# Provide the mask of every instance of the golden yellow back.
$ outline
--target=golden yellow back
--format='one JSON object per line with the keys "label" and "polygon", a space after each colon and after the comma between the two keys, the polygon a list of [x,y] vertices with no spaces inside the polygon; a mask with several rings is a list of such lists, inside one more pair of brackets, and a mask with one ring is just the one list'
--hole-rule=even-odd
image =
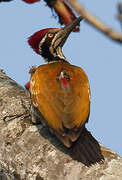
{"label": "golden yellow back", "polygon": [[[90,101],[90,93],[88,79],[84,71],[80,68],[72,65],[67,62],[57,62],[50,64],[42,65],[37,68],[35,72],[32,76],[30,82],[30,89],[33,103],[41,113],[43,115],[49,126],[58,131],[59,130],[63,131],[63,127],[64,127],[68,129],[77,129],[81,127],[87,120],[87,119],[89,115]],[[69,77],[70,78],[68,87],[62,87],[60,82],[58,79],[58,77],[61,71],[64,71]]]}

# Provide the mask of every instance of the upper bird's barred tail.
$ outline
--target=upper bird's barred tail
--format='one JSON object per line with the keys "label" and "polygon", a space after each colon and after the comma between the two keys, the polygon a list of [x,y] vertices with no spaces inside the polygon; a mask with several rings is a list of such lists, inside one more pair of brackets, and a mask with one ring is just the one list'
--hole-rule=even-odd
{"label": "upper bird's barred tail", "polygon": [[84,127],[84,128],[78,140],[77,139],[77,143],[76,140],[70,149],[69,149],[71,157],[75,160],[79,161],[80,162],[81,162],[87,166],[89,166],[96,163],[101,161],[101,163],[103,159],[104,161],[104,158],[101,152],[100,146],[96,139],[92,136],[90,132]]}

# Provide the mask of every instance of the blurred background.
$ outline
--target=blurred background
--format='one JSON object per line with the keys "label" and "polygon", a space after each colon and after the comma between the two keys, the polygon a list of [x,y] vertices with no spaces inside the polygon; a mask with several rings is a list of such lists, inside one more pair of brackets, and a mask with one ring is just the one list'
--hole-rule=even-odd
{"label": "blurred background", "polygon": [[[87,126],[88,128],[97,139],[99,141],[106,146],[117,153],[122,157],[122,114],[121,116],[122,108],[122,49],[121,45],[109,39],[99,32],[86,22],[82,20],[80,33],[72,33],[64,46],[63,51],[68,60],[73,64],[82,67],[87,74],[90,82],[91,92],[91,112],[89,122]],[[25,3],[21,0],[13,0],[13,1],[4,3],[0,3],[0,69],[3,69],[7,74],[9,76],[22,86],[28,81],[30,77],[28,72],[30,67],[34,65],[38,66],[39,65],[45,63],[41,56],[37,55],[29,46],[27,42],[29,36],[35,32],[41,29],[51,27],[60,27],[58,20],[52,17],[52,12],[46,5],[44,1],[38,2],[33,4],[29,4]],[[101,0],[103,1],[93,0],[79,0],[88,10],[102,20],[104,23],[120,32],[122,30],[119,22],[117,19],[117,5],[118,1],[115,0],[111,1]]]}

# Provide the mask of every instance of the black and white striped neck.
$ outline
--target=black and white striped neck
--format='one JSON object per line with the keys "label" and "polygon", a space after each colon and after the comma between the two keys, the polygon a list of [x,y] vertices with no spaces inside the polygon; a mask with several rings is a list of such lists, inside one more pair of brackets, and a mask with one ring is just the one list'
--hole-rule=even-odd
{"label": "black and white striped neck", "polygon": [[49,46],[45,46],[45,44],[43,44],[40,49],[40,53],[46,62],[51,63],[61,61],[59,62],[63,61],[61,62],[67,62],[67,60],[65,56],[63,55],[61,47],[59,47],[56,49],[50,48]]}

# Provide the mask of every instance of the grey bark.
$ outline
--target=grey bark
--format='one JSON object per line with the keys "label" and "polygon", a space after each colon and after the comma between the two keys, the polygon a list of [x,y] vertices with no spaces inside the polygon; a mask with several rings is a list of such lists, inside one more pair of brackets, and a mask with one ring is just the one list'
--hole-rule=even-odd
{"label": "grey bark", "polygon": [[45,127],[41,124],[35,125],[32,123],[31,118],[29,111],[30,107],[30,99],[29,94],[26,90],[11,79],[1,70],[0,73],[0,180],[122,180],[122,160],[115,152],[107,153],[106,147],[101,145],[102,149],[106,149],[105,161],[94,165],[90,167],[87,167],[81,163],[74,160],[67,154],[67,151],[61,143],[48,131],[47,127]]}

